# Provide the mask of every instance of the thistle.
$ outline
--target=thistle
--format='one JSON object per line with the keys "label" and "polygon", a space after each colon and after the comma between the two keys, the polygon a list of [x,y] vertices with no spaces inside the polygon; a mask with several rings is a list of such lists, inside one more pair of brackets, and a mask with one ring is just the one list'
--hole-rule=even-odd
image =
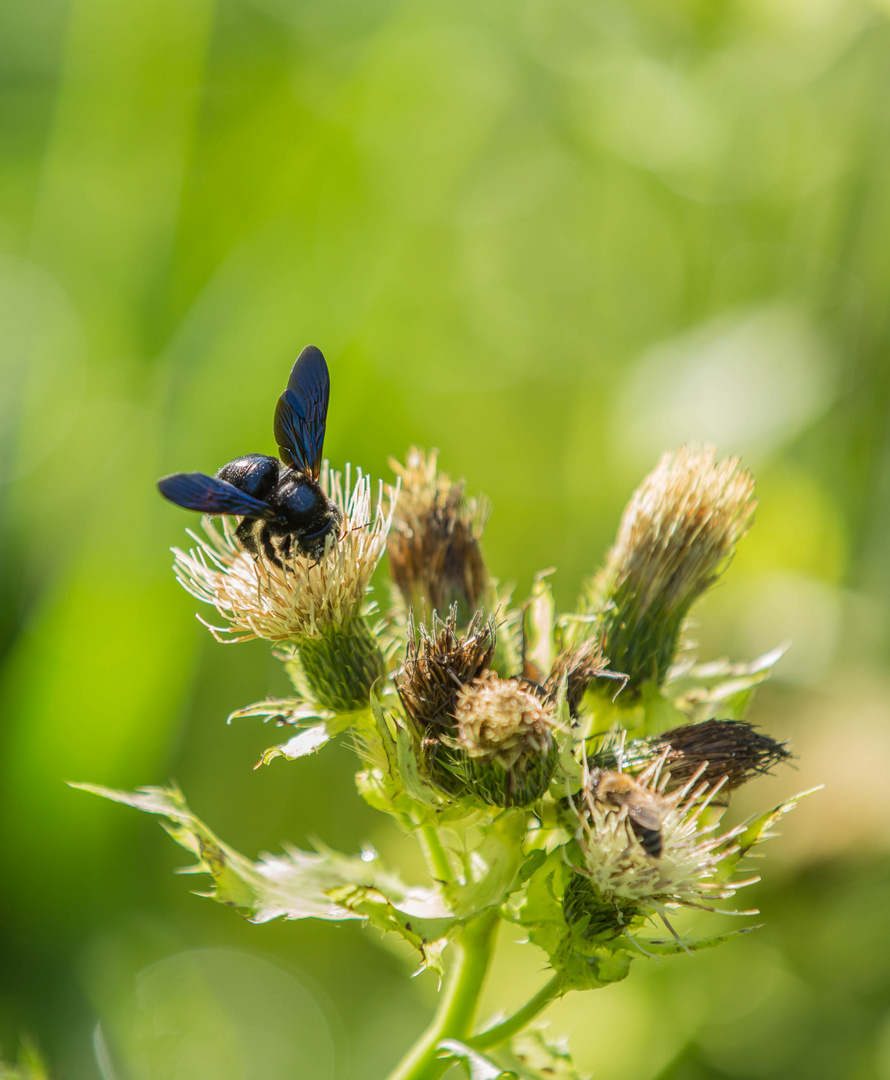
{"label": "thistle", "polygon": [[611,670],[598,643],[591,640],[582,643],[579,647],[562,651],[556,657],[545,685],[547,691],[551,698],[555,698],[564,682],[567,705],[572,718],[577,719],[580,715],[583,698],[589,689],[599,681],[604,686],[608,685],[607,679],[620,684],[612,689],[623,687],[627,680],[624,675]]}
{"label": "thistle", "polygon": [[587,586],[583,605],[595,618],[597,644],[613,670],[625,673],[632,694],[648,682],[662,686],[678,653],[683,627],[691,606],[725,571],[737,544],[750,527],[755,504],[753,479],[736,457],[717,462],[715,448],[690,446],[663,456],[656,469],[642,482],[625,510],[614,545],[603,568]]}
{"label": "thistle", "polygon": [[581,794],[572,807],[581,859],[567,887],[563,905],[569,924],[588,918],[587,936],[613,935],[656,913],[665,918],[669,910],[679,906],[702,907],[712,911],[713,900],[731,898],[737,890],[757,879],[734,881],[719,876],[720,863],[739,852],[732,842],[745,830],[742,825],[716,836],[717,823],[707,821],[704,812],[722,785],[711,788],[697,776],[669,795],[656,781],[659,769],[653,765],[636,781],[623,774],[585,767]]}
{"label": "thistle", "polygon": [[437,468],[438,451],[428,453],[412,446],[403,465],[391,458],[390,464],[401,480],[401,496],[387,545],[391,575],[407,608],[431,618],[436,611],[442,616],[457,604],[457,622],[464,626],[482,605],[489,583],[487,569],[481,552],[480,541],[490,508],[486,500],[466,497],[464,482],[454,482]]}
{"label": "thistle", "polygon": [[[329,502],[324,546],[312,531],[292,532],[291,547],[303,545],[314,557],[288,550],[286,529],[269,551],[246,510],[238,538],[234,524],[207,525],[191,552],[176,551],[176,574],[191,594],[214,607],[227,625],[210,629],[221,642],[263,638],[273,644],[296,688],[296,697],[259,702],[236,715],[272,718],[300,729],[285,745],[268,750],[262,760],[302,758],[348,730],[362,760],[355,780],[361,796],[419,842],[429,870],[426,885],[407,884],[375,856],[292,849],[252,861],[227,845],[191,812],[179,788],[94,792],[165,818],[171,834],[212,878],[211,896],[259,922],[277,917],[357,920],[401,937],[417,952],[421,965],[447,977],[445,993],[429,1027],[389,1080],[438,1080],[458,1060],[479,1077],[577,1075],[565,1051],[523,1030],[551,1001],[573,990],[597,989],[627,976],[635,958],[707,947],[727,937],[695,939],[681,923],[683,908],[714,910],[753,880],[739,864],[797,798],[751,821],[722,825],[727,793],[789,757],[788,750],[741,719],[771,661],[730,668],[731,690],[713,684],[718,665],[684,666],[679,688],[677,660],[689,607],[720,576],[749,525],[754,504],[751,478],[734,459],[718,464],[713,450],[688,448],[666,456],[633,497],[603,568],[587,587],[579,612],[559,614],[543,572],[520,609],[504,600],[495,618],[484,611],[493,590],[479,546],[484,511],[437,469],[437,457],[412,450],[399,472],[405,488],[398,512],[393,490],[372,508],[370,482],[321,469],[320,489]],[[474,1016],[500,922],[507,921],[543,953],[550,980],[512,1017],[481,1027]],[[367,591],[388,538],[389,563],[401,600],[388,627],[377,621]],[[221,499],[219,484],[177,473],[173,495],[193,485]],[[284,405],[296,431],[304,404],[301,383]],[[651,938],[653,919],[667,923],[671,941]]]}
{"label": "thistle", "polygon": [[224,627],[207,626],[219,641],[238,642],[260,637],[277,645],[288,662],[288,671],[303,696],[337,712],[367,707],[371,688],[386,672],[384,656],[370,622],[376,607],[366,599],[370,580],[382,556],[393,517],[397,488],[385,502],[382,484],[372,510],[371,481],[359,472],[353,484],[349,468],[344,478],[324,465],[321,474],[321,490],[344,510],[340,536],[328,537],[320,560],[295,553],[290,561],[280,567],[261,552],[253,556],[239,545],[227,518],[219,529],[205,519],[202,536],[190,533],[197,546],[187,552],[174,548],[176,578],[195,598],[213,606],[228,625]]}
{"label": "thistle", "polygon": [[667,790],[673,790],[686,784],[697,777],[710,786],[720,785],[724,794],[731,792],[758,775],[767,775],[773,767],[791,756],[786,746],[757,731],[753,725],[742,721],[712,719],[701,723],[684,725],[647,739],[631,741],[618,748],[607,742],[596,754],[596,763],[608,767],[616,767],[619,761],[623,769],[633,775],[646,771],[653,763],[658,762],[666,775]]}
{"label": "thistle", "polygon": [[518,680],[503,680],[491,670],[460,689],[454,716],[454,731],[440,736],[440,743],[452,752],[439,751],[439,765],[462,777],[467,791],[496,806],[529,806],[542,797],[547,790],[556,766],[558,749],[554,735],[557,724],[552,704]]}

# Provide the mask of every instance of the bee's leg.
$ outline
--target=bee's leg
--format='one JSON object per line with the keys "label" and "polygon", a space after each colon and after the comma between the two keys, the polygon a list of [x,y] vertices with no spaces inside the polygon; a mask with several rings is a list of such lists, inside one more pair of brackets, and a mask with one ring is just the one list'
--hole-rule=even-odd
{"label": "bee's leg", "polygon": [[259,536],[263,551],[268,560],[280,568],[284,568],[282,561],[279,557],[272,540],[272,532],[268,523],[264,523],[261,528]]}
{"label": "bee's leg", "polygon": [[238,526],[235,531],[235,536],[243,549],[255,558],[258,556],[259,552],[256,541],[256,529],[257,519],[250,517],[244,517]]}
{"label": "bee's leg", "polygon": [[288,569],[288,561],[291,561],[291,557],[293,553],[293,534],[289,533],[285,533],[280,536],[279,554],[285,569]]}

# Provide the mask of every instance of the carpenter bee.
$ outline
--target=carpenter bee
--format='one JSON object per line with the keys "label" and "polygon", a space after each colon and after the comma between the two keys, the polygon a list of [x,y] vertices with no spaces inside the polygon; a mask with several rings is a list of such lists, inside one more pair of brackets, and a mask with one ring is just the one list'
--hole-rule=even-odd
{"label": "carpenter bee", "polygon": [[659,857],[663,850],[662,826],[663,822],[663,801],[657,793],[645,787],[627,774],[600,769],[591,769],[591,791],[595,798],[621,808],[626,808],[628,820],[634,833],[644,850],[652,857]]}
{"label": "carpenter bee", "polygon": [[227,463],[213,477],[197,472],[172,474],[157,481],[162,496],[179,506],[211,515],[233,514],[242,518],[235,534],[242,547],[256,558],[261,552],[280,568],[294,551],[317,560],[323,556],[327,536],[338,537],[343,515],[341,510],[318,485],[330,387],[329,374],[322,352],[314,346],[305,347],[293,366],[286,388],[278,400],[272,427],[282,460],[262,454],[248,454]]}

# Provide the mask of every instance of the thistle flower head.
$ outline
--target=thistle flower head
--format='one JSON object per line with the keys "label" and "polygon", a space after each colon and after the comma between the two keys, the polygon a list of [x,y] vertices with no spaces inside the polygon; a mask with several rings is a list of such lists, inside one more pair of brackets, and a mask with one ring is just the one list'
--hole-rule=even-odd
{"label": "thistle flower head", "polygon": [[491,670],[460,690],[455,711],[455,729],[453,734],[442,733],[439,741],[453,753],[441,751],[440,765],[462,780],[467,792],[493,806],[527,806],[541,798],[549,787],[559,755],[554,736],[556,724],[552,700],[517,680],[503,680]]}
{"label": "thistle flower head", "polygon": [[624,512],[616,540],[603,569],[589,588],[588,608],[600,612],[599,643],[614,670],[626,673],[633,691],[649,680],[661,685],[678,651],[683,623],[693,602],[718,579],[750,525],[756,501],[753,494],[753,479],[735,457],[717,462],[715,448],[690,446],[665,456],[637,490]]}
{"label": "thistle flower head", "polygon": [[411,447],[404,465],[391,459],[391,466],[401,479],[402,493],[387,547],[392,577],[408,606],[416,611],[446,613],[454,603],[458,605],[458,621],[464,625],[480,606],[488,583],[488,575],[479,543],[489,511],[488,501],[466,497],[464,482],[455,482],[437,470],[437,450],[428,454],[416,447]]}
{"label": "thistle flower head", "polygon": [[503,680],[492,671],[488,671],[471,683],[462,687],[458,695],[455,713],[456,733],[450,740],[455,748],[465,751],[469,757],[497,764],[506,770],[512,770],[530,756],[549,753],[552,742],[553,715],[537,696],[514,680]]}
{"label": "thistle flower head", "polygon": [[577,826],[575,834],[582,856],[563,901],[567,920],[572,924],[587,915],[591,932],[616,934],[634,918],[680,906],[710,909],[714,900],[728,898],[749,881],[718,880],[721,861],[738,851],[731,841],[743,831],[744,825],[716,836],[717,823],[704,823],[703,814],[717,790],[699,782],[697,778],[669,795],[656,779],[660,770],[654,765],[636,780],[623,773],[585,767],[583,788],[572,809]]}
{"label": "thistle flower head", "polygon": [[256,558],[239,548],[228,518],[219,529],[205,521],[203,538],[192,534],[198,546],[188,552],[176,548],[174,570],[181,584],[200,601],[213,605],[228,625],[222,628],[210,627],[216,638],[226,641],[241,641],[253,638],[296,643],[319,637],[329,626],[341,626],[366,611],[365,596],[372,574],[382,555],[391,524],[397,492],[390,490],[388,504],[385,509],[382,483],[373,511],[370,480],[359,472],[353,484],[349,466],[344,478],[324,465],[321,477],[322,490],[344,510],[340,536],[327,538],[324,556],[317,561],[296,553],[282,568],[269,561],[261,552]]}
{"label": "thistle flower head", "polygon": [[752,725],[743,721],[721,720],[712,719],[701,723],[684,725],[649,738],[626,743],[619,753],[617,748],[605,747],[597,756],[597,764],[614,765],[620,756],[622,768],[632,774],[641,773],[656,762],[660,762],[667,792],[682,787],[695,778],[712,787],[721,783],[721,791],[725,793],[736,789],[757,775],[767,774],[772,767],[792,756],[785,745],[760,732]]}

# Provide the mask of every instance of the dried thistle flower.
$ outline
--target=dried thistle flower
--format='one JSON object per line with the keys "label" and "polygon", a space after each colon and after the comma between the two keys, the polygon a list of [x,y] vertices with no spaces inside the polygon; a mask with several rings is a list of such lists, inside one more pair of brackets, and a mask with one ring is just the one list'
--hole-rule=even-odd
{"label": "dried thistle flower", "polygon": [[432,634],[422,625],[418,630],[409,620],[406,661],[394,680],[407,715],[421,735],[453,729],[459,691],[488,669],[494,655],[496,635],[493,619],[486,620],[481,612],[477,612],[464,635],[459,638],[456,632],[457,611],[454,605],[445,622],[435,621]]}
{"label": "dried thistle flower", "polygon": [[615,936],[635,919],[657,913],[665,917],[669,909],[686,906],[712,910],[711,901],[732,897],[738,889],[757,879],[741,881],[719,880],[721,861],[739,850],[732,842],[745,830],[743,825],[716,836],[717,823],[704,823],[703,813],[719,789],[700,782],[698,777],[669,795],[655,779],[659,774],[657,764],[635,780],[624,774],[585,766],[582,792],[572,807],[582,861],[571,878],[564,897],[564,914],[570,925],[588,918],[585,936]]}
{"label": "dried thistle flower", "polygon": [[581,703],[586,692],[598,679],[617,681],[622,683],[627,680],[622,674],[612,671],[596,641],[586,641],[577,648],[564,650],[557,655],[544,687],[550,697],[555,698],[563,681],[566,681],[566,700],[570,715],[575,720],[579,715]]}
{"label": "dried thistle flower", "polygon": [[349,467],[344,479],[325,465],[321,477],[322,490],[345,511],[340,537],[327,539],[324,556],[319,561],[297,554],[283,566],[277,566],[261,553],[254,557],[238,545],[230,521],[224,518],[221,530],[205,520],[203,538],[191,533],[198,546],[187,553],[174,548],[176,576],[185,589],[198,599],[215,607],[229,625],[209,628],[218,641],[236,642],[258,637],[291,648],[289,672],[304,696],[336,711],[350,711],[367,706],[371,685],[385,673],[385,663],[376,639],[365,619],[374,609],[365,599],[371,576],[382,555],[391,524],[397,492],[390,492],[388,510],[384,509],[382,484],[373,513],[370,481],[359,472],[353,486]]}
{"label": "dried thistle flower", "polygon": [[716,581],[731,559],[736,545],[749,529],[755,505],[753,478],[736,457],[717,462],[715,448],[690,446],[663,456],[655,470],[641,483],[624,512],[616,540],[601,571],[588,589],[587,609],[598,614],[598,643],[614,670],[626,673],[633,692],[649,681],[661,686],[677,653],[683,625],[692,604]]}
{"label": "dried thistle flower", "polygon": [[486,500],[466,497],[464,482],[454,482],[445,474],[437,471],[437,450],[427,452],[412,446],[403,465],[391,458],[390,465],[401,479],[402,493],[387,546],[391,574],[407,607],[431,617],[434,612],[444,613],[458,604],[458,622],[465,625],[482,603],[489,581],[479,543],[490,508]]}
{"label": "dried thistle flower", "polygon": [[650,738],[628,742],[623,748],[605,746],[596,756],[596,764],[611,768],[620,760],[622,769],[634,775],[642,772],[657,761],[661,762],[668,792],[684,786],[696,776],[712,787],[722,781],[722,793],[736,789],[757,775],[765,775],[777,764],[791,757],[787,746],[758,731],[752,724],[742,721],[712,719],[701,723],[684,725]]}
{"label": "dried thistle flower", "polygon": [[552,705],[516,680],[502,680],[489,668],[495,653],[496,637],[494,622],[477,612],[463,637],[456,635],[457,608],[454,604],[445,623],[434,623],[434,633],[409,623],[407,656],[395,680],[405,711],[419,738],[419,763],[429,779],[448,795],[475,797],[492,806],[528,805],[544,794],[555,769],[557,752],[552,737]]}

